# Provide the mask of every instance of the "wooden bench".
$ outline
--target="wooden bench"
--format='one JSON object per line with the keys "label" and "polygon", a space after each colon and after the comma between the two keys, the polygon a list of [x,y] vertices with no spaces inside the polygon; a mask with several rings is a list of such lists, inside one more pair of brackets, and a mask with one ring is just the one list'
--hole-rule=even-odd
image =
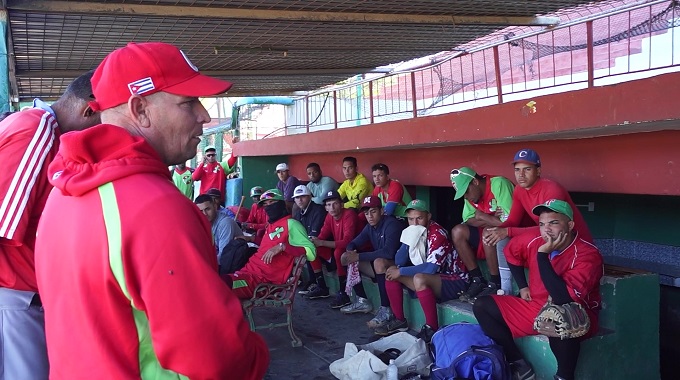
{"label": "wooden bench", "polygon": [[[297,347],[302,346],[302,342],[299,337],[295,334],[293,327],[293,308],[297,285],[304,267],[307,261],[303,254],[295,259],[291,273],[285,284],[262,283],[257,286],[251,299],[241,301],[241,303],[252,331],[287,326],[292,340],[292,346]],[[278,323],[272,322],[262,325],[256,325],[253,316],[253,310],[259,307],[285,307],[287,314],[286,322],[282,322]]]}

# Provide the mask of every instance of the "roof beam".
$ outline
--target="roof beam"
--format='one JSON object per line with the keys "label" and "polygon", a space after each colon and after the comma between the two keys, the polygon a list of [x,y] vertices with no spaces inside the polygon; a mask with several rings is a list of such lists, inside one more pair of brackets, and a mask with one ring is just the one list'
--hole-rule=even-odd
{"label": "roof beam", "polygon": [[529,16],[525,17],[432,15],[388,14],[337,12],[296,11],[259,9],[224,8],[216,7],[152,5],[140,4],[124,4],[50,0],[7,0],[7,8],[11,11],[20,11],[42,13],[92,14],[104,15],[207,18],[214,19],[237,19],[287,21],[332,22],[361,23],[416,24],[467,25],[508,25],[553,26],[559,23],[559,17],[541,17]]}
{"label": "roof beam", "polygon": [[[355,75],[365,73],[389,73],[393,69],[385,68],[344,68],[340,69],[294,69],[272,70],[213,70],[201,71],[202,74],[211,76],[224,77],[263,76],[274,76],[297,75],[303,76],[312,75]],[[16,70],[16,77],[21,78],[74,78],[83,74],[87,70]]]}

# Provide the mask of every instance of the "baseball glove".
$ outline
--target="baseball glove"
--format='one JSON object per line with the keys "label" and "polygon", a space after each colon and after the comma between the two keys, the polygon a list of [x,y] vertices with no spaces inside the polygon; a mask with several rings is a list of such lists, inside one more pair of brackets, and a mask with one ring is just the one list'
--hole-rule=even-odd
{"label": "baseball glove", "polygon": [[533,327],[538,333],[551,337],[558,337],[563,340],[580,337],[584,335],[589,331],[590,325],[590,321],[588,315],[582,305],[576,302],[572,302],[562,305],[554,305],[550,297],[545,305],[544,305],[535,319]]}

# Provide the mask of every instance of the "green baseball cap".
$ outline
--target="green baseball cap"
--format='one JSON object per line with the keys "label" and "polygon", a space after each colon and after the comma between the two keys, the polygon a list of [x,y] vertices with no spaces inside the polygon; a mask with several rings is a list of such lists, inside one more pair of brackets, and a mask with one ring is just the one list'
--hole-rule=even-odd
{"label": "green baseball cap", "polygon": [[284,197],[278,189],[270,189],[262,193],[262,194],[258,203],[259,204],[263,203],[265,201],[269,200],[280,201],[284,201]]}
{"label": "green baseball cap", "polygon": [[551,199],[542,204],[535,206],[532,210],[533,214],[537,215],[537,216],[547,209],[547,210],[563,214],[569,217],[570,220],[573,220],[573,211],[570,205],[566,202],[561,200],[555,199]]}
{"label": "green baseball cap", "polygon": [[405,211],[407,212],[410,210],[414,210],[426,212],[429,212],[429,208],[427,202],[423,200],[415,199],[414,198],[407,206]]}
{"label": "green baseball cap", "polygon": [[470,183],[474,179],[477,174],[474,170],[468,167],[462,167],[459,169],[454,169],[451,171],[450,178],[453,186],[456,191],[454,198],[455,200],[459,199],[464,196]]}
{"label": "green baseball cap", "polygon": [[216,150],[215,146],[209,145],[204,148],[204,153],[205,153],[210,150],[215,150],[216,152]]}

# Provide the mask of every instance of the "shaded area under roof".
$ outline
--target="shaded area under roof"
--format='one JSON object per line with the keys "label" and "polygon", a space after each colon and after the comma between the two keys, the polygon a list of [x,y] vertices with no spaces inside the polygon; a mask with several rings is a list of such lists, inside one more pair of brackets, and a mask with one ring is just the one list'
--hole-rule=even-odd
{"label": "shaded area under roof", "polygon": [[287,94],[296,91],[310,91],[383,66],[452,49],[509,25],[541,23],[536,17],[589,2],[586,1],[516,0],[499,2],[491,0],[444,1],[434,0],[257,0],[229,1],[187,0],[87,1],[7,0],[10,38],[10,78],[12,97],[23,101],[34,97],[57,98],[72,78],[97,66],[107,53],[130,42],[161,41],[178,45],[203,72],[236,82],[229,95]]}

